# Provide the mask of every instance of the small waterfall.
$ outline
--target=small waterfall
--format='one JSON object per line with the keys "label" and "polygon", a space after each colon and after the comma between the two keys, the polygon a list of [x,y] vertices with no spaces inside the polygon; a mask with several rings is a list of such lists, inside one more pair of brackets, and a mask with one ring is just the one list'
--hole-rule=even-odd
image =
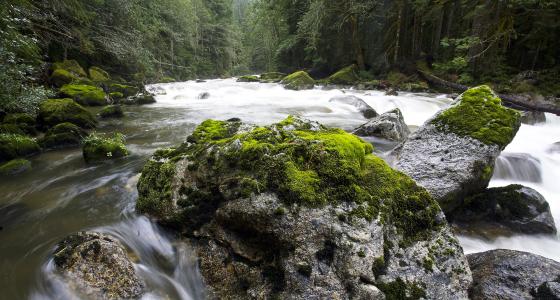
{"label": "small waterfall", "polygon": [[542,183],[542,173],[540,160],[527,153],[504,153],[498,157],[494,172],[493,180],[512,180],[525,182]]}

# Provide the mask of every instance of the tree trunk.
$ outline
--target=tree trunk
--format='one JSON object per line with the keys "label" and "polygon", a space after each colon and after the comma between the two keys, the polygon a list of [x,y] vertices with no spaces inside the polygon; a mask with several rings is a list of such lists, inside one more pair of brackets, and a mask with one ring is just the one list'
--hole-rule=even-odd
{"label": "tree trunk", "polygon": [[356,58],[356,62],[360,70],[365,70],[365,61],[363,51],[360,40],[358,28],[358,21],[356,16],[352,15],[350,18],[352,37],[353,47],[355,52]]}

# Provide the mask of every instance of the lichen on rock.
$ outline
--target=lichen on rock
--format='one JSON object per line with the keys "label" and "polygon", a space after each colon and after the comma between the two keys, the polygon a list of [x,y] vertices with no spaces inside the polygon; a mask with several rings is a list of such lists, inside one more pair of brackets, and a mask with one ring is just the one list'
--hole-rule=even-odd
{"label": "lichen on rock", "polygon": [[[137,211],[153,216],[163,224],[183,232],[199,257],[201,269],[211,293],[219,297],[246,297],[253,294],[304,299],[311,297],[349,297],[361,295],[383,295],[382,288],[394,282],[409,287],[405,292],[430,297],[465,297],[469,279],[468,266],[460,248],[449,229],[438,205],[428,193],[407,176],[391,168],[380,158],[372,154],[373,147],[354,135],[313,122],[291,116],[281,122],[267,126],[255,126],[233,121],[208,120],[199,125],[185,143],[175,148],[158,150],[145,166],[138,184]],[[433,257],[433,269],[428,272],[423,265],[413,262],[424,257]],[[436,240],[453,251],[425,250]],[[378,257],[383,257],[382,266],[374,267]],[[398,262],[403,257],[410,263],[405,267]]]}

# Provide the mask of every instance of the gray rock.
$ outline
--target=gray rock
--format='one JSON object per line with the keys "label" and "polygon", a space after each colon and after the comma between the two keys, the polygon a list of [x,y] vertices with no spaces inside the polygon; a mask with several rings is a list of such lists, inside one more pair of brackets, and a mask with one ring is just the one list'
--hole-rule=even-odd
{"label": "gray rock", "polygon": [[329,102],[340,103],[350,105],[356,107],[365,118],[370,119],[378,116],[378,113],[369,105],[363,100],[355,96],[336,96],[329,100]]}
{"label": "gray rock", "polygon": [[540,285],[537,289],[535,293],[535,297],[536,299],[549,300],[559,300],[560,298],[560,282],[560,278],[555,282],[546,282]]}
{"label": "gray rock", "polygon": [[353,131],[353,134],[360,136],[371,136],[383,138],[394,141],[402,141],[408,138],[410,131],[408,127],[405,123],[401,111],[397,108],[379,116],[360,126]]}
{"label": "gray rock", "polygon": [[527,153],[503,153],[497,158],[493,176],[494,179],[503,179],[538,183],[542,182],[542,177],[541,164],[540,160]]}
{"label": "gray rock", "polygon": [[[479,111],[488,110],[485,99],[496,95],[487,87],[483,86],[469,90],[462,95],[450,106],[437,114],[414,133],[402,144],[394,150],[392,154],[395,160],[395,167],[410,176],[418,183],[429,191],[438,202],[444,211],[448,212],[458,207],[466,196],[472,195],[485,190],[492,176],[496,158],[505,147],[514,137],[520,125],[518,113],[499,105],[491,109],[497,110],[496,114],[501,114],[507,116],[512,124],[506,125],[500,125],[503,132],[509,132],[508,136],[500,133],[500,140],[494,140],[495,136],[487,128],[496,124],[495,116],[479,113],[475,116],[465,116],[463,111]],[[470,120],[472,128],[456,123],[464,120]],[[463,104],[461,99],[467,94],[469,101]],[[461,106],[471,106],[471,109],[460,110]],[[466,130],[471,130],[477,134],[471,134]],[[452,122],[453,128],[445,122]]]}
{"label": "gray rock", "polygon": [[398,96],[399,94],[397,90],[393,88],[388,88],[385,93],[385,95],[390,96]]}
{"label": "gray rock", "polygon": [[511,185],[506,187],[488,189],[483,193],[467,198],[461,206],[449,214],[447,216],[452,223],[457,224],[461,231],[466,234],[478,234],[493,238],[499,235],[511,235],[515,233],[536,234],[556,234],[556,226],[548,203],[543,196],[534,189],[518,185]]}
{"label": "gray rock", "polygon": [[197,99],[201,99],[201,100],[210,98],[210,93],[208,92],[202,92],[204,93],[200,93],[197,98]]}
{"label": "gray rock", "polygon": [[521,114],[521,123],[529,125],[533,125],[546,122],[546,116],[544,112],[536,111],[522,111]]}
{"label": "gray rock", "polygon": [[[473,275],[473,283],[469,291],[470,298],[474,300],[483,299],[531,299],[535,296],[535,292],[546,282],[557,282],[560,275],[560,263],[537,255],[524,252],[509,250],[493,250],[486,252],[471,254],[467,256]],[[553,288],[558,287],[554,283]]]}
{"label": "gray rock", "polygon": [[132,263],[121,243],[108,235],[92,232],[82,232],[70,236],[58,244],[54,256],[55,267],[72,290],[89,298],[102,299],[122,299],[139,298],[144,292],[145,285],[136,273]]}

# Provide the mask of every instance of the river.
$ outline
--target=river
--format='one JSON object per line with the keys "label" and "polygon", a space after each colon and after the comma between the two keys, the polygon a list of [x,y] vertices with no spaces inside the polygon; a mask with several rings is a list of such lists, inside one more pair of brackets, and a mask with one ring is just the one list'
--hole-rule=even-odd
{"label": "river", "polygon": [[[79,149],[48,152],[32,159],[33,171],[16,177],[0,179],[0,192],[0,299],[78,299],[81,295],[72,295],[54,272],[51,255],[57,242],[72,233],[85,230],[95,230],[109,233],[121,240],[136,259],[136,268],[146,281],[150,291],[144,299],[198,299],[204,296],[202,281],[188,248],[178,242],[176,237],[163,231],[149,220],[135,213],[136,183],[143,164],[157,148],[178,145],[201,122],[209,118],[220,119],[239,118],[246,122],[264,125],[284,119],[289,114],[299,115],[328,125],[350,130],[367,120],[351,105],[328,102],[333,97],[345,94],[359,96],[380,113],[399,107],[408,125],[414,129],[452,100],[436,95],[403,93],[399,96],[385,96],[382,91],[328,90],[289,91],[277,84],[237,83],[232,78],[198,83],[193,81],[149,86],[151,90],[159,93],[156,104],[139,107],[124,107],[126,116],[122,119],[101,122],[97,132],[123,132],[127,138],[126,144],[132,154],[127,158],[96,165],[86,165]],[[547,123],[536,126],[523,126],[513,142],[499,160],[499,167],[490,185],[497,186],[518,182],[534,188],[543,194],[550,203],[556,222],[560,224],[560,185],[556,183],[560,177],[560,153],[550,153],[548,149],[552,143],[560,141],[560,118],[548,114]],[[467,253],[481,251],[498,247],[531,251],[560,261],[560,242],[557,238],[534,236],[518,236],[498,239],[492,242],[466,237],[459,237]],[[392,146],[386,142],[372,139],[380,155]],[[532,155],[531,162],[520,165],[512,158],[524,154]],[[209,93],[209,98],[201,100],[201,93]]]}

